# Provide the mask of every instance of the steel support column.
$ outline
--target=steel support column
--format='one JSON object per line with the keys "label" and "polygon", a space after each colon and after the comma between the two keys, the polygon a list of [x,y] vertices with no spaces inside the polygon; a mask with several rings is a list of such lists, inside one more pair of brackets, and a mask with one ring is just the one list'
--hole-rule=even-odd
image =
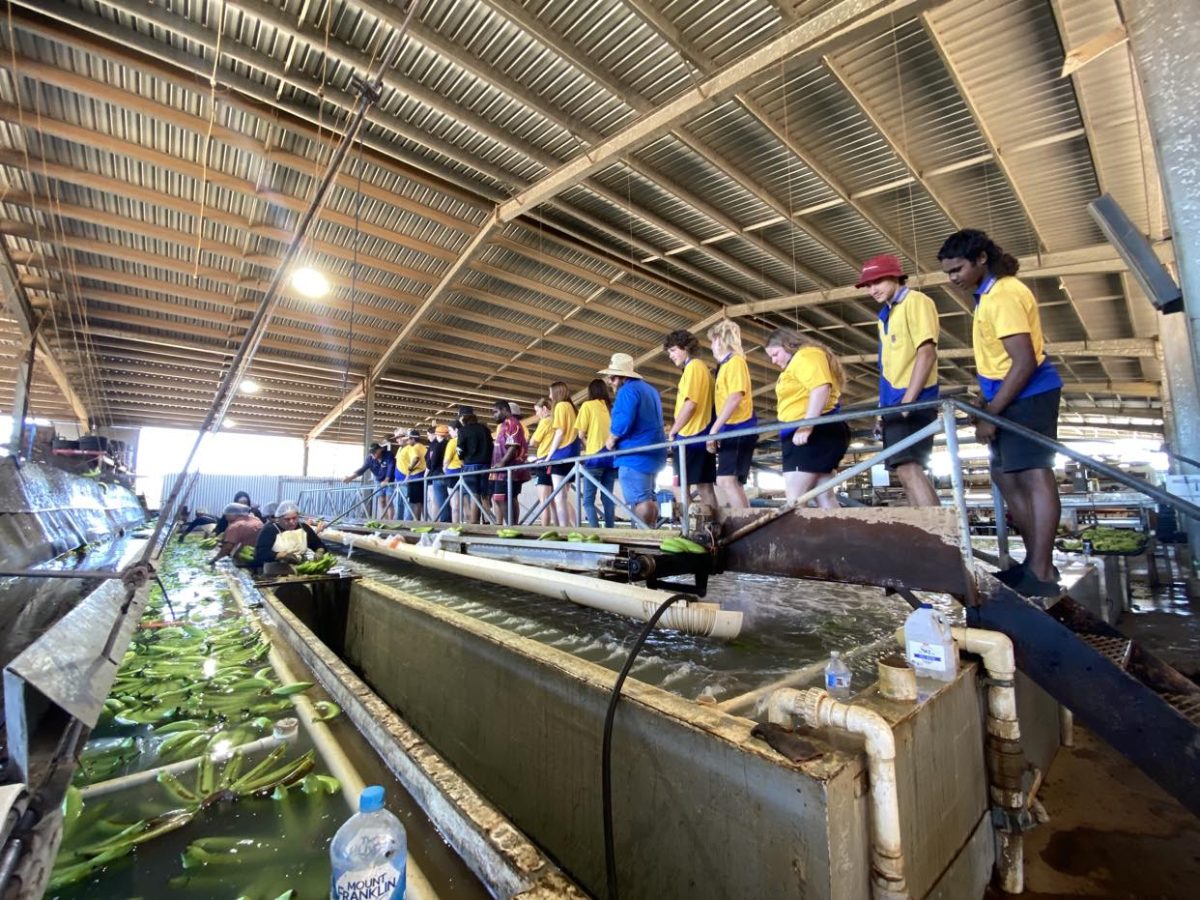
{"label": "steel support column", "polygon": [[21,358],[16,363],[11,430],[9,445],[11,455],[15,458],[20,456],[25,433],[25,421],[29,412],[30,395],[34,374],[34,366],[37,348],[37,336],[30,336]]}
{"label": "steel support column", "polygon": [[[1187,456],[1192,455],[1191,451],[1200,446],[1200,397],[1197,392],[1197,373],[1193,357],[1196,332],[1189,333],[1189,324],[1182,314],[1160,316],[1160,341],[1162,348],[1163,386],[1166,399],[1164,406],[1164,428],[1170,448]],[[1179,522],[1180,528],[1186,528],[1193,559],[1200,558],[1200,521],[1181,517]],[[1197,469],[1172,457],[1171,461],[1172,471],[1178,473],[1197,473]],[[1193,295],[1193,303],[1200,305],[1200,294]]]}
{"label": "steel support column", "polygon": [[[1176,272],[1184,293],[1184,315],[1160,316],[1163,357],[1173,408],[1168,424],[1172,448],[1182,450],[1200,445],[1200,382],[1200,266],[1200,204],[1200,150],[1195,137],[1195,100],[1200,94],[1200,47],[1194,39],[1195,0],[1129,0],[1121,4],[1126,15],[1130,45],[1145,99],[1147,118],[1160,171],[1172,233],[1176,236]],[[1190,543],[1194,554],[1200,550],[1200,523],[1189,523]]]}
{"label": "steel support column", "polygon": [[365,380],[364,389],[365,400],[364,417],[364,431],[363,436],[364,454],[369,453],[369,449],[373,439],[375,406],[376,402],[376,383],[369,377]]}

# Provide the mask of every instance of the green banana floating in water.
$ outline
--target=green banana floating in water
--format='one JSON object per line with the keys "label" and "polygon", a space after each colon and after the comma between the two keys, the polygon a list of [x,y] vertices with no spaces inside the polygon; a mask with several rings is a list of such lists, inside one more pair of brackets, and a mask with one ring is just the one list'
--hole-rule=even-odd
{"label": "green banana floating in water", "polygon": [[336,704],[330,701],[317,700],[312,703],[316,714],[311,721],[316,722],[324,722],[329,721],[340,715],[341,711],[340,707]]}
{"label": "green banana floating in water", "polygon": [[539,541],[559,541],[561,538],[558,532],[553,530],[542,533],[537,539]]}
{"label": "green banana floating in water", "polygon": [[521,532],[517,529],[508,528],[498,529],[497,534],[498,537],[506,539],[518,538],[521,536]]}
{"label": "green banana floating in water", "polygon": [[284,697],[288,697],[308,690],[313,687],[313,682],[299,681],[284,685],[275,688],[270,692],[272,696]]}

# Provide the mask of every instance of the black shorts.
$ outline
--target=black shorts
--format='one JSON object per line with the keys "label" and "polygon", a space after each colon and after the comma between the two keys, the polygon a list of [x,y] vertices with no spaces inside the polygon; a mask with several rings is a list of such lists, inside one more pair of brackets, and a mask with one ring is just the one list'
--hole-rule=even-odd
{"label": "black shorts", "polygon": [[489,476],[479,472],[485,466],[477,464],[473,465],[469,464],[463,467],[462,483],[467,488],[478,498],[482,500],[490,489]]}
{"label": "black shorts", "polygon": [[566,476],[570,474],[574,467],[574,462],[569,462],[551,465],[549,468],[550,475],[561,476]]}
{"label": "black shorts", "polygon": [[[883,443],[885,448],[896,444],[935,421],[939,415],[937,409],[911,411],[906,418],[897,413],[888,414],[883,412]],[[907,463],[916,463],[925,469],[928,465],[933,447],[933,435],[890,457],[885,463],[890,470]]]}
{"label": "black shorts", "polygon": [[[745,484],[749,476],[754,450],[757,444],[757,435],[747,435],[742,437],[724,438],[719,441],[716,463],[716,476],[736,476],[739,482]],[[733,430],[740,426],[725,426]]]}
{"label": "black shorts", "polygon": [[[991,467],[995,470],[1004,473],[1012,473],[1037,468],[1053,468],[1056,453],[1055,449],[1045,448],[1006,429],[997,428],[995,437],[990,445]],[[1062,389],[1056,388],[1011,403],[1001,414],[1002,418],[1010,420],[1053,440],[1057,440],[1058,413]]]}
{"label": "black shorts", "polygon": [[[691,444],[683,445],[686,469],[688,487],[715,483],[717,471],[717,455],[708,452],[705,442],[697,442]],[[672,468],[678,477],[679,447],[674,447],[668,452]]]}
{"label": "black shorts", "polygon": [[782,472],[801,472],[819,474],[831,473],[838,467],[850,443],[851,435],[849,427],[845,422],[816,424],[805,445],[796,446],[791,439],[796,429],[790,429],[781,435],[782,449]]}
{"label": "black shorts", "polygon": [[423,478],[409,479],[405,480],[406,495],[407,499],[410,504],[415,504],[424,503],[425,482]]}
{"label": "black shorts", "polygon": [[534,469],[534,479],[537,486],[550,486],[552,483],[550,467],[538,468]]}

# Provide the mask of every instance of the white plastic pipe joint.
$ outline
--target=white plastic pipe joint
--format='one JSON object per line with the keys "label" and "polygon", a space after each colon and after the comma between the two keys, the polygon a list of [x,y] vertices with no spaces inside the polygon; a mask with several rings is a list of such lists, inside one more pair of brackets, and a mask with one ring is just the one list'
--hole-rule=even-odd
{"label": "white plastic pipe joint", "polygon": [[772,694],[767,705],[769,721],[779,724],[788,724],[791,716],[797,716],[809,727],[834,729],[864,737],[870,783],[872,849],[872,895],[875,900],[908,900],[909,896],[905,878],[900,829],[895,761],[895,741],[891,726],[881,715],[867,708],[839,702],[820,689],[804,690],[782,689]]}

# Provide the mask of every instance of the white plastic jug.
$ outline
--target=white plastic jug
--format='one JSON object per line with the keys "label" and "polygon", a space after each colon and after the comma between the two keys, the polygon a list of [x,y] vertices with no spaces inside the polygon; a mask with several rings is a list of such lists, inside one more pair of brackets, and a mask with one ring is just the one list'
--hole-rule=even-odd
{"label": "white plastic jug", "polygon": [[941,614],[929,604],[923,604],[908,616],[905,625],[906,658],[919,677],[936,679],[949,682],[954,679],[958,671],[958,655],[950,627]]}

